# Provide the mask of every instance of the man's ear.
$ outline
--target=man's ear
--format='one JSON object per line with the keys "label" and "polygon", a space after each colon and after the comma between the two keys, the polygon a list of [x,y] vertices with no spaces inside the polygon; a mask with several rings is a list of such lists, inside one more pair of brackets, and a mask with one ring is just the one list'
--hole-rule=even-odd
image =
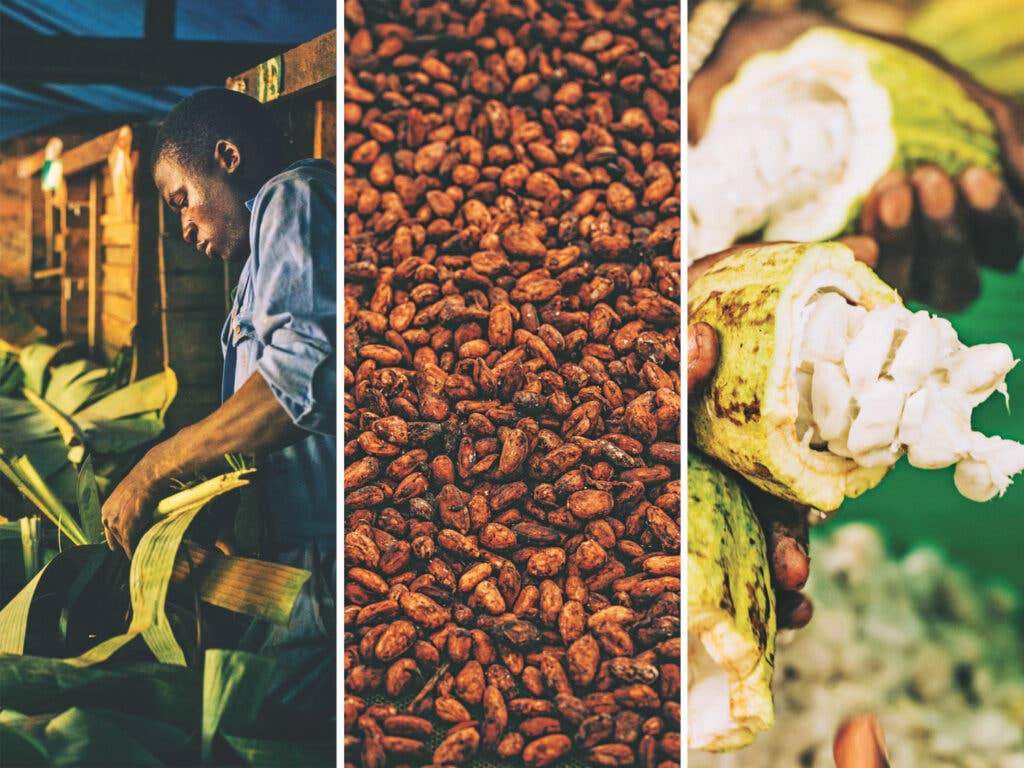
{"label": "man's ear", "polygon": [[239,149],[231,140],[225,139],[219,139],[215,146],[215,162],[229,174],[236,172],[240,166],[241,160]]}

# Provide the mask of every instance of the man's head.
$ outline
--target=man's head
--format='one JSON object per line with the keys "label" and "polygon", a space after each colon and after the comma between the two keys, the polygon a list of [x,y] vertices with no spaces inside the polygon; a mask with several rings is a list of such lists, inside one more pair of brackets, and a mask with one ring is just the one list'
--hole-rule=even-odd
{"label": "man's head", "polygon": [[283,134],[269,113],[259,102],[243,94],[225,89],[210,89],[198,92],[179,103],[165,118],[156,137],[151,158],[153,177],[162,198],[181,216],[184,239],[207,255],[227,260],[246,257],[249,248],[248,235],[249,213],[243,203],[255,195],[264,182],[284,167],[286,146]]}

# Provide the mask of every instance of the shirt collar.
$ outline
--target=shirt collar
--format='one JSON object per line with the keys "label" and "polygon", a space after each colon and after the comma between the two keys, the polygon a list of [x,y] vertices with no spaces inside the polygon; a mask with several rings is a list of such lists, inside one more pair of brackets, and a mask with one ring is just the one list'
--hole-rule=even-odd
{"label": "shirt collar", "polygon": [[[316,165],[333,168],[332,164],[326,161],[320,159],[306,158],[292,163],[281,172],[283,173],[296,168],[308,165]],[[251,214],[252,213],[258,195],[245,201],[245,205]]]}

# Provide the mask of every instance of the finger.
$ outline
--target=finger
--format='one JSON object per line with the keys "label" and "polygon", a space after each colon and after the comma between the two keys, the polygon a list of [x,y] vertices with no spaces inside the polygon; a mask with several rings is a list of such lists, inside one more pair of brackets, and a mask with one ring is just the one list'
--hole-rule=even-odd
{"label": "finger", "polygon": [[1024,255],[1024,212],[1014,200],[998,176],[986,169],[974,167],[964,172],[959,178],[959,186],[969,208],[969,217],[978,260],[984,265],[1003,271],[1014,272]]}
{"label": "finger", "polygon": [[895,170],[887,173],[876,182],[870,191],[861,212],[860,229],[865,232],[870,233],[875,230],[878,219],[878,210],[879,202],[883,194],[889,190],[907,184],[906,175],[901,171]]}
{"label": "finger", "polygon": [[833,754],[837,768],[888,768],[889,764],[884,734],[878,720],[874,715],[866,713],[849,718],[838,728],[834,743]]}
{"label": "finger", "polygon": [[853,251],[855,259],[874,269],[877,265],[879,254],[879,248],[875,239],[869,236],[861,235],[842,237],[839,241],[845,244]]}
{"label": "finger", "polygon": [[688,353],[687,364],[688,386],[688,395],[693,395],[703,388],[713,371],[717,362],[719,351],[719,342],[717,334],[711,326],[703,322],[699,322],[688,326]]}
{"label": "finger", "polygon": [[914,203],[913,190],[905,174],[901,172],[886,174],[875,186],[862,214],[862,230],[876,241],[879,252],[875,269],[880,278],[903,295],[907,295],[910,288],[910,280],[914,255],[915,232],[913,222]]}
{"label": "finger", "polygon": [[809,574],[810,564],[810,559],[804,546],[794,537],[773,531],[769,548],[772,571],[778,588],[788,590],[799,590],[805,585]]}
{"label": "finger", "polygon": [[914,171],[911,177],[920,214],[918,218],[920,237],[911,275],[911,298],[928,304],[943,311],[954,312],[965,309],[980,293],[980,283],[974,251],[969,238],[966,219],[953,182],[943,171],[933,166],[924,166]]}
{"label": "finger", "polygon": [[793,591],[778,591],[776,602],[777,624],[780,629],[800,629],[807,625],[813,616],[813,603],[808,597],[799,592]]}
{"label": "finger", "polygon": [[914,196],[910,183],[904,175],[901,181],[883,193],[878,202],[878,218],[874,234],[879,246],[879,258],[876,271],[883,280],[905,296],[910,290],[914,259],[915,236],[914,219]]}
{"label": "finger", "polygon": [[107,544],[110,550],[115,551],[117,543],[107,523],[105,521],[103,524],[103,533]]}

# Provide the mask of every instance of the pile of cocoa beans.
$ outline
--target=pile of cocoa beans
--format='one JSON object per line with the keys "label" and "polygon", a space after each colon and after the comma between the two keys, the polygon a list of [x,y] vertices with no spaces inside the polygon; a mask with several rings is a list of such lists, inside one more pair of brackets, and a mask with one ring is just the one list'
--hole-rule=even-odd
{"label": "pile of cocoa beans", "polygon": [[680,714],[680,408],[680,4],[637,0],[400,0],[345,2],[345,208],[344,733],[347,765],[371,768],[504,762],[536,768],[559,764],[676,768],[681,761]]}

